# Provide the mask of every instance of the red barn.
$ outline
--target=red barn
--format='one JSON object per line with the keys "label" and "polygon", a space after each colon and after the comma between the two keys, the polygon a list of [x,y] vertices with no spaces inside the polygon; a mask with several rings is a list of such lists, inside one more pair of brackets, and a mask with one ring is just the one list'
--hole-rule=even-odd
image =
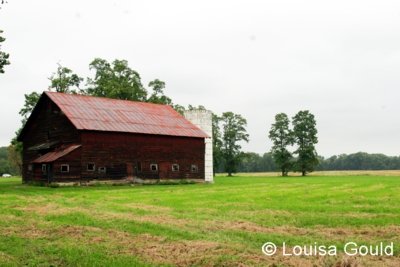
{"label": "red barn", "polygon": [[170,106],[164,105],[70,94],[48,92],[44,92],[18,138],[23,144],[23,181],[58,182],[121,179],[131,178],[150,179],[188,179],[205,180],[205,168],[206,141],[209,137],[205,132],[177,112]]}

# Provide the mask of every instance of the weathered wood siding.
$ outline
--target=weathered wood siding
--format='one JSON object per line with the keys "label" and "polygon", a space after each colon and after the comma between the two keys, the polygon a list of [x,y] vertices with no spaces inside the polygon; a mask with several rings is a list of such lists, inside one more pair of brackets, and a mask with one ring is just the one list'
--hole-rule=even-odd
{"label": "weathered wood siding", "polygon": [[[53,163],[53,180],[56,181],[80,180],[81,176],[81,148],[79,148],[59,159]],[[61,167],[64,163],[65,164],[69,165],[69,173],[61,172]]]}
{"label": "weathered wood siding", "polygon": [[[192,137],[184,137],[142,134],[77,130],[56,105],[47,97],[42,97],[25,127],[22,139],[24,145],[23,158],[23,181],[64,181],[102,179],[119,179],[129,177],[137,177],[147,179],[204,179],[204,159],[205,147],[204,138]],[[70,144],[81,144],[80,148],[48,164],[48,173],[42,172],[42,164],[32,164],[32,161],[49,152]],[[69,164],[69,173],[61,172],[61,164]],[[175,171],[171,168],[173,164],[179,164],[179,170]],[[87,164],[95,164],[94,170],[88,170]],[[157,164],[157,171],[151,171],[151,164]],[[191,169],[192,164],[198,167],[196,172]],[[105,168],[104,172],[100,171],[101,167]],[[50,147],[44,147],[47,143]]]}
{"label": "weathered wood siding", "polygon": [[[116,179],[133,175],[140,178],[169,179],[180,179],[184,178],[197,179],[204,179],[204,156],[205,146],[203,138],[196,138],[152,135],[121,133],[102,132],[81,132],[82,150],[82,178],[87,179],[107,178]],[[94,163],[96,167],[95,171],[88,171],[86,165],[90,163]],[[150,164],[158,164],[158,171],[151,171]],[[172,164],[179,164],[179,171],[172,171]],[[194,163],[198,168],[198,172],[192,172],[191,167]],[[99,173],[99,167],[106,167],[106,173]]]}

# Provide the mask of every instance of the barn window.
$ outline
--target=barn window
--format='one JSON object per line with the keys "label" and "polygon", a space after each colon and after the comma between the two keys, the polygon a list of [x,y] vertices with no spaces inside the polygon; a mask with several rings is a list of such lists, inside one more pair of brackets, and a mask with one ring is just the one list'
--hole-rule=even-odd
{"label": "barn window", "polygon": [[174,172],[178,172],[179,170],[179,164],[172,164],[172,171]]}
{"label": "barn window", "polygon": [[47,165],[46,164],[42,164],[42,172],[45,173],[47,172]]}
{"label": "barn window", "polygon": [[33,170],[33,166],[34,165],[30,164],[28,166],[28,171],[32,171]]}
{"label": "barn window", "polygon": [[95,171],[95,164],[93,163],[88,163],[87,166],[87,171]]}
{"label": "barn window", "polygon": [[191,172],[193,173],[197,173],[198,171],[198,166],[194,164],[192,164],[191,167]]}
{"label": "barn window", "polygon": [[106,167],[99,167],[98,169],[99,173],[106,173]]}
{"label": "barn window", "polygon": [[158,164],[150,164],[150,170],[153,171],[157,171],[158,169]]}
{"label": "barn window", "polygon": [[61,167],[61,172],[64,173],[68,173],[69,171],[69,165],[67,164],[62,164]]}

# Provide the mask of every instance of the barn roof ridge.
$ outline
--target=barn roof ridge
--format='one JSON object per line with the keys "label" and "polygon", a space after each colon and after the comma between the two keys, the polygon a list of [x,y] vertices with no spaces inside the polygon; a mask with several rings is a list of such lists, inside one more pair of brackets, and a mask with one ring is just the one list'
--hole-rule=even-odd
{"label": "barn roof ridge", "polygon": [[95,99],[99,99],[109,101],[126,102],[147,105],[166,106],[172,108],[170,109],[174,109],[169,105],[156,103],[139,101],[135,100],[122,99],[118,99],[107,97],[98,96],[94,96],[82,94],[71,94],[62,92],[44,91],[42,92],[46,94],[46,95],[53,94],[60,94],[70,96],[78,97]]}

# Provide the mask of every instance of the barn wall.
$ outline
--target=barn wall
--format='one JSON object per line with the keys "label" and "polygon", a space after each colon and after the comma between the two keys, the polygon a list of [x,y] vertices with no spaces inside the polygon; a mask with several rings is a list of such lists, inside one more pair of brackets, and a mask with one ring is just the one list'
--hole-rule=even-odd
{"label": "barn wall", "polygon": [[[29,177],[28,181],[39,181],[43,182],[62,181],[80,180],[81,172],[81,149],[79,148],[60,158],[54,162],[44,163],[36,163],[32,164],[32,171],[29,171]],[[69,165],[69,172],[61,172],[61,166],[65,164]],[[48,166],[46,172],[42,172],[42,165],[44,164]]]}
{"label": "barn wall", "polygon": [[[63,181],[76,180],[81,178],[81,148],[79,148],[59,159],[52,164],[53,170],[53,180],[56,181]],[[69,165],[69,173],[61,172],[61,167],[64,163]]]}
{"label": "barn wall", "polygon": [[[101,132],[82,132],[82,178],[86,179],[107,178],[114,178],[116,179],[131,176],[150,179],[180,179],[184,178],[193,179],[204,179],[204,156],[205,146],[203,138],[196,138],[150,135],[121,133]],[[94,163],[96,167],[94,171],[88,171],[86,165],[90,163]],[[150,165],[154,163],[158,165],[158,171],[150,171]],[[172,164],[179,164],[179,171],[172,171]],[[99,172],[99,167],[106,167],[106,174]],[[196,165],[198,170],[194,173],[191,169],[191,165]]]}
{"label": "barn wall", "polygon": [[[46,96],[36,109],[33,119],[32,117],[25,129],[26,133],[23,138],[24,149],[23,152],[23,168],[22,175],[24,181],[34,180],[34,171],[36,174],[36,178],[39,179],[40,174],[38,170],[29,171],[28,166],[31,161],[63,144],[80,143],[80,136],[78,132],[71,123],[55,104],[50,101]],[[40,145],[41,144],[52,144],[50,148],[46,148],[35,150],[30,150],[30,148]]]}

